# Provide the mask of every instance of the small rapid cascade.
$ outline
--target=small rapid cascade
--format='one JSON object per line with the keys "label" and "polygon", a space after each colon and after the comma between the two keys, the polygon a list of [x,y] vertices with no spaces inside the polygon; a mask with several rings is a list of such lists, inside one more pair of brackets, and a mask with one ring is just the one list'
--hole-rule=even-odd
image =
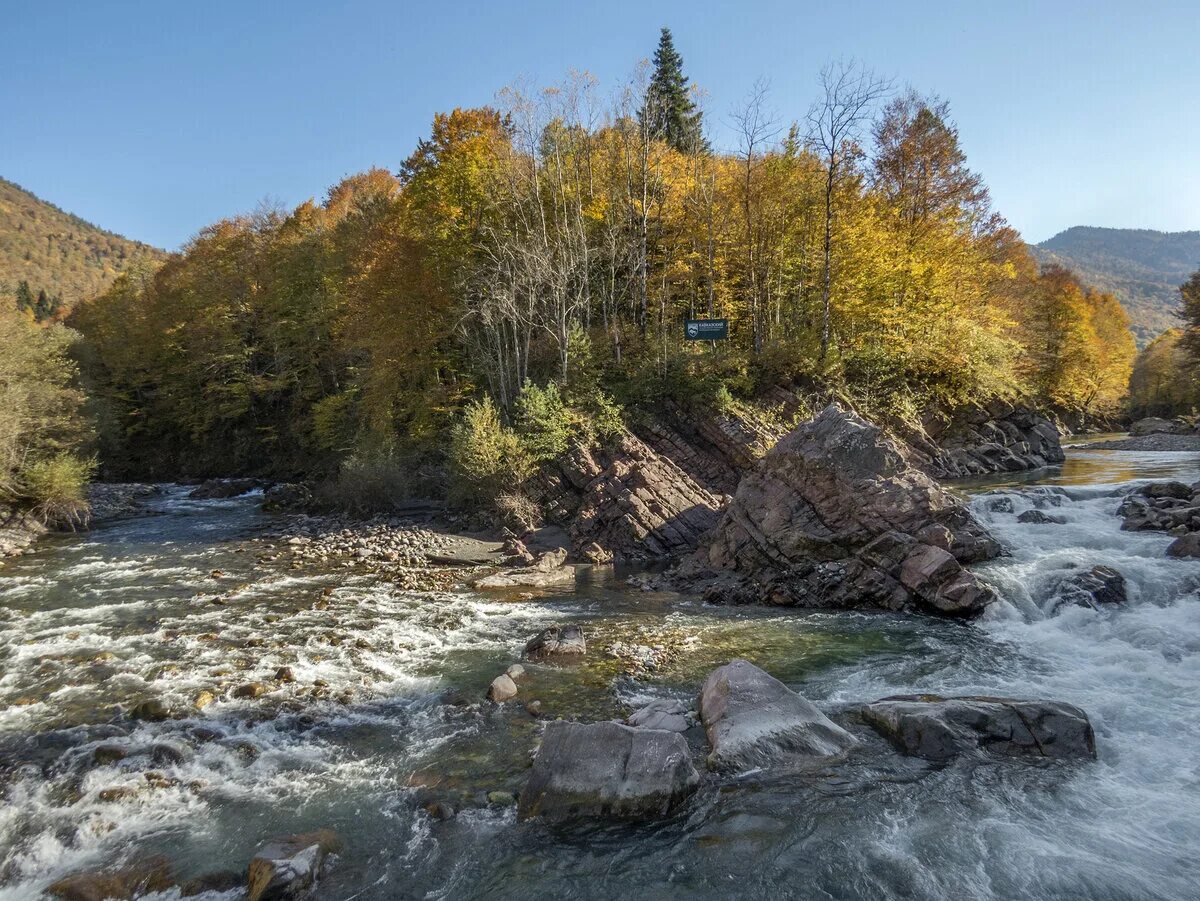
{"label": "small rapid cascade", "polygon": [[[153,502],[155,514],[48,541],[0,572],[0,901],[32,898],[64,874],[162,853],[183,878],[240,868],[265,837],[322,828],[335,829],[346,845],[316,893],[318,898],[600,898],[656,892],[666,897],[1001,899],[1186,899],[1200,880],[1200,561],[1167,559],[1165,533],[1121,531],[1116,511],[1125,492],[1148,478],[1200,479],[1200,458],[1183,454],[1137,455],[1075,449],[1063,467],[1024,477],[965,486],[973,509],[1009,554],[975,569],[1002,597],[974,624],[912,615],[702,605],[696,598],[637,590],[599,571],[570,590],[500,596],[468,591],[408,591],[341,565],[298,566],[257,553],[249,537],[275,525],[252,498],[194,501],[177,489]],[[562,830],[518,821],[509,798],[522,789],[544,719],[613,720],[652,700],[675,700],[691,707],[707,672],[735,657],[746,657],[802,693],[860,738],[861,751],[815,775],[750,773],[703,787],[680,815],[652,826],[597,824]],[[853,718],[854,706],[893,694],[993,695],[1060,700],[1084,708],[1096,729],[1098,761],[960,760],[941,765],[897,755]],[[483,700],[487,686],[541,627],[568,622],[584,624],[590,653],[582,665],[558,669],[527,662],[518,702],[500,707]],[[1063,586],[1100,565],[1121,573],[1126,600],[1090,606]],[[653,669],[631,669],[629,648],[655,648]],[[457,816],[441,821],[426,810],[429,797],[451,804]],[[166,719],[130,715],[154,699],[172,711]],[[234,689],[252,681],[266,687],[260,697],[234,698]],[[1037,510],[1047,521],[1021,522],[1021,514]],[[199,710],[193,701],[204,690],[215,696]],[[523,709],[537,699],[542,719]]]}

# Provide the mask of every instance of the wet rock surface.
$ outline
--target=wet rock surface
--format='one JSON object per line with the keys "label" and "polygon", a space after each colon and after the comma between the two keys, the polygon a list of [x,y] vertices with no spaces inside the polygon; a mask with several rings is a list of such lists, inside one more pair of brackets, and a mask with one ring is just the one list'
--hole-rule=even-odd
{"label": "wet rock surface", "polygon": [[547,724],[529,779],[519,798],[518,819],[561,820],[584,816],[628,818],[657,818],[667,815],[696,790],[700,780],[683,737],[673,732],[630,727],[615,723],[584,724],[556,721]]}
{"label": "wet rock surface", "polygon": [[988,560],[1000,554],[1000,547],[960,500],[910,464],[905,446],[855,414],[832,405],[782,439],[740,483],[735,496],[700,550],[666,578],[668,584],[704,592],[705,599],[717,603],[761,602],[814,607],[916,608],[952,615],[978,615],[995,597],[989,588],[961,566],[966,563]]}
{"label": "wet rock surface", "polygon": [[248,901],[271,901],[300,897],[312,888],[323,872],[327,857],[338,852],[342,845],[340,838],[331,830],[318,830],[313,832],[275,838],[263,844],[255,853],[247,868]]}
{"label": "wet rock surface", "polygon": [[169,862],[165,857],[157,856],[140,860],[123,866],[84,872],[69,876],[52,883],[46,890],[46,896],[64,901],[126,901],[148,894],[167,891],[174,887],[176,880]]}
{"label": "wet rock surface", "polygon": [[548,627],[540,632],[525,645],[523,655],[527,660],[553,662],[569,662],[581,660],[587,652],[587,647],[584,631],[580,626],[569,625]]}
{"label": "wet rock surface", "polygon": [[1177,537],[1167,550],[1167,557],[1200,557],[1200,517],[1200,483],[1190,485],[1178,481],[1171,480],[1147,483],[1134,489],[1124,497],[1116,513],[1122,518],[1122,529],[1128,531],[1162,531]]}
{"label": "wet rock surface", "polygon": [[700,694],[699,711],[710,745],[709,766],[717,771],[737,771],[765,765],[785,759],[829,757],[843,753],[858,744],[851,735],[827,717],[808,700],[748,661],[737,659],[713,671],[706,680]]}
{"label": "wet rock surface", "polygon": [[977,750],[1004,756],[1095,759],[1096,755],[1094,732],[1086,713],[1073,705],[1051,701],[980,697],[942,697],[934,695],[911,695],[887,698],[863,707],[861,713],[866,722],[904,753],[932,760],[946,760],[967,752]]}
{"label": "wet rock surface", "polygon": [[1102,565],[1097,565],[1086,572],[1068,577],[1061,586],[1060,593],[1064,602],[1093,607],[1122,604],[1128,600],[1128,591],[1125,577],[1115,569]]}

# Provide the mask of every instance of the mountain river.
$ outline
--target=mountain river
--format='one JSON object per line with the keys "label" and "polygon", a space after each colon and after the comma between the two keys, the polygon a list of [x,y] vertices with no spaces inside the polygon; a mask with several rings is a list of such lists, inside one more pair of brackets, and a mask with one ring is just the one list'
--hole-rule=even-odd
{"label": "mountain river", "polygon": [[[161,853],[183,878],[244,866],[258,844],[270,836],[329,827],[345,842],[314,895],[324,899],[695,898],[914,899],[1196,899],[1200,890],[1200,561],[1167,560],[1165,534],[1122,532],[1115,512],[1123,490],[1150,478],[1200,479],[1200,455],[1087,450],[1070,449],[1066,464],[1033,474],[961,486],[1010,555],[978,569],[1003,596],[980,622],[965,624],[918,616],[705,606],[693,598],[633,590],[612,572],[582,570],[576,590],[516,596],[404,591],[350,568],[302,568],[259,560],[244,541],[272,522],[253,497],[195,502],[179,487],[152,501],[156,514],[103,525],[90,532],[50,538],[0,570],[0,901],[33,898],[62,875]],[[509,796],[520,791],[542,719],[560,716],[588,721],[620,717],[655,697],[694,701],[706,672],[738,655],[750,659],[813,700],[863,739],[862,748],[817,773],[757,772],[710,780],[672,819],[648,825],[518,823]],[[900,693],[981,694],[1064,700],[1086,709],[1096,729],[1099,760],[1085,763],[961,758],[947,766],[903,757],[843,713],[854,704]],[[541,720],[516,703],[497,707],[483,700],[488,685],[539,628],[558,622],[584,623],[590,648],[586,663],[570,669],[528,664],[519,700],[541,702]],[[1104,611],[1054,601],[1068,574],[1101,563],[1118,569],[1129,580],[1129,603]],[[130,719],[129,710],[150,698],[184,710],[203,689],[219,697],[203,710],[155,722]],[[653,670],[633,672],[606,649],[620,643],[661,647],[667,659]],[[270,677],[283,665],[296,677],[256,699],[230,699],[229,686]],[[1015,513],[1051,504],[1066,524],[1019,525]],[[437,821],[422,806],[428,797],[445,798],[459,813]],[[1013,514],[990,510],[996,491],[1013,497]],[[702,761],[703,735],[689,737]],[[200,896],[234,900],[237,890]]]}

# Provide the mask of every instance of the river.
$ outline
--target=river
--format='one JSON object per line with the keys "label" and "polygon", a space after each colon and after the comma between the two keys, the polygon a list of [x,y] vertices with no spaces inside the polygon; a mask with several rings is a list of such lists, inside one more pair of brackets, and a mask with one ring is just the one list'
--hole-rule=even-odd
{"label": "river", "polygon": [[[970,484],[974,508],[1012,555],[978,568],[1004,597],[981,621],[967,625],[919,616],[710,607],[685,597],[632,591],[611,575],[583,573],[578,590],[523,599],[399,591],[351,569],[309,570],[259,559],[243,540],[271,521],[252,498],[192,502],[179,488],[154,501],[158,513],[47,541],[0,572],[0,899],[29,899],[64,874],[161,852],[184,877],[243,866],[266,837],[329,826],[346,846],[318,888],[318,898],[409,898],[1188,899],[1200,892],[1200,561],[1166,560],[1167,535],[1122,532],[1115,511],[1122,490],[1145,478],[1200,479],[1200,457],[1070,450],[1066,464],[1030,476]],[[653,825],[516,823],[514,808],[494,792],[519,792],[540,723],[515,703],[495,708],[481,697],[537,628],[557,622],[585,622],[590,646],[587,663],[571,670],[532,666],[520,698],[541,701],[543,717],[612,718],[653,697],[693,701],[706,672],[737,655],[751,659],[837,716],[850,705],[898,693],[993,694],[1069,701],[1087,710],[1097,728],[1098,762],[959,761],[943,766],[901,757],[859,726],[863,748],[817,774],[753,773],[706,785],[674,818]],[[296,679],[255,700],[220,700],[200,712],[159,722],[131,721],[124,713],[150,697],[183,709],[199,691],[270,676],[289,665]],[[1118,568],[1128,578],[1131,601],[1117,609],[1050,608],[1065,574],[1100,563]],[[662,646],[672,657],[657,671],[633,675],[603,649],[618,642]],[[996,490],[1011,494],[1017,511],[1053,503],[1066,524],[1026,525],[988,508]],[[417,803],[429,795],[447,799],[460,811],[452,820],[436,821]]]}

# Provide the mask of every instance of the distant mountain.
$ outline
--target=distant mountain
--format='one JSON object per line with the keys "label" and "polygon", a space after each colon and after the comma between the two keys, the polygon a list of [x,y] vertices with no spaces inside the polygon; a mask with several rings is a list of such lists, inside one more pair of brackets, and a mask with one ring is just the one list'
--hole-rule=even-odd
{"label": "distant mountain", "polygon": [[1200,231],[1176,232],[1172,233],[1141,229],[1121,229],[1077,226],[1068,229],[1033,247],[1034,255],[1043,263],[1058,263],[1072,269],[1085,282],[1116,296],[1129,314],[1139,346],[1143,346],[1160,333],[1180,324],[1175,315],[1180,303],[1178,288],[1191,274],[1200,268]]}
{"label": "distant mountain", "polygon": [[155,263],[167,258],[166,252],[99,228],[44,201],[15,184],[0,177],[0,302],[9,303],[17,300],[20,286],[24,282],[35,299],[42,293],[49,299],[60,299],[62,312],[68,311],[81,301],[102,291],[122,272],[139,263]]}

